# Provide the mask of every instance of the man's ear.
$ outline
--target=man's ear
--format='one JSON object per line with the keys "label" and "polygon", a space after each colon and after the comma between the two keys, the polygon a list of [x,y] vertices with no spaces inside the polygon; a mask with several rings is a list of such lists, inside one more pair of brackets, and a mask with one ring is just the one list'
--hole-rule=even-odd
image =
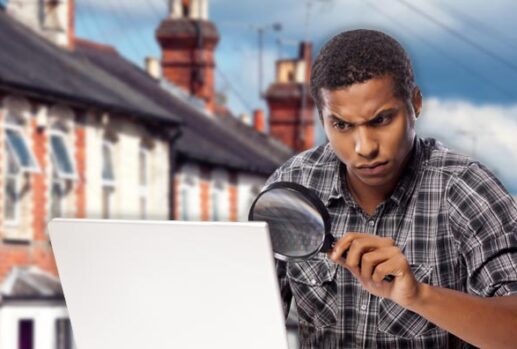
{"label": "man's ear", "polygon": [[421,112],[422,106],[422,95],[420,90],[418,86],[415,86],[413,90],[411,101],[415,114],[415,118],[418,118]]}

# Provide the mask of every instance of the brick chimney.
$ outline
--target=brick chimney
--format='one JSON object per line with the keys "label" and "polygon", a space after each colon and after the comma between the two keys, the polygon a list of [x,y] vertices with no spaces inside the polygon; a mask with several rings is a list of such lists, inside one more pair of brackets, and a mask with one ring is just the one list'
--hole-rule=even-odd
{"label": "brick chimney", "polygon": [[314,103],[309,91],[310,72],[312,61],[312,44],[308,42],[301,42],[299,49],[299,55],[297,59],[288,59],[276,61],[276,81],[270,85],[266,93],[266,98],[270,112],[269,121],[269,134],[293,149],[298,152],[308,149],[314,146]]}
{"label": "brick chimney", "polygon": [[6,7],[7,13],[14,18],[30,28],[37,33],[57,45],[71,49],[74,49],[75,25],[75,0],[9,0]]}
{"label": "brick chimney", "polygon": [[207,110],[214,112],[215,108],[215,88],[214,79],[215,61],[214,52],[219,39],[218,31],[214,24],[208,20],[208,0],[169,0],[169,16],[161,22],[156,32],[156,38],[162,50],[162,56],[161,63],[163,76],[168,80],[181,88],[191,95],[195,96],[204,101]]}

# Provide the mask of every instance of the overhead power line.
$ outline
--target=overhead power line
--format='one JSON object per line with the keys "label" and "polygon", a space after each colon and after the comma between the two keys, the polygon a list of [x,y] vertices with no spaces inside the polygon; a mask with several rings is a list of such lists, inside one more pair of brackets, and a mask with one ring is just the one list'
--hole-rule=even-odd
{"label": "overhead power line", "polygon": [[396,23],[398,27],[404,28],[407,32],[411,32],[413,37],[418,38],[422,42],[439,53],[465,71],[483,81],[487,83],[496,89],[500,92],[510,97],[516,98],[516,94],[502,87],[497,84],[492,80],[481,74],[476,70],[466,65],[465,66],[465,62],[453,56],[447,51],[439,47],[422,35],[419,35],[413,31],[411,29],[409,26],[405,26],[402,21],[395,18],[385,11],[379,6],[372,1],[366,0],[361,0],[386,18]]}
{"label": "overhead power line", "polygon": [[217,66],[217,71],[222,78],[229,87],[230,89],[235,95],[241,104],[250,112],[254,111],[253,110],[250,103],[240,94],[239,90],[236,89],[231,82],[227,77],[223,71],[218,67]]}
{"label": "overhead power line", "polygon": [[517,73],[517,65],[511,61],[497,54],[481,45],[445,23],[435,18],[406,0],[396,0],[401,4],[405,6],[409,9],[450,33],[452,35],[493,59],[497,61],[511,70]]}
{"label": "overhead power line", "polygon": [[472,16],[466,13],[459,10],[453,6],[452,7],[448,1],[444,1],[439,4],[446,9],[456,17],[460,18],[461,21],[469,24],[471,28],[479,32],[484,33],[488,33],[494,38],[498,40],[502,43],[508,46],[512,46],[513,48],[517,48],[517,44],[514,39],[510,38],[503,32]]}
{"label": "overhead power line", "polygon": [[[100,36],[103,40],[107,40],[113,33],[106,33],[106,28],[99,21],[96,14],[91,10],[95,7],[91,5],[90,0],[85,0],[87,1],[83,2],[83,9],[88,12],[89,17],[94,21],[97,27],[99,32],[101,32],[101,36]],[[137,57],[141,55],[140,49],[133,39],[131,35],[127,35],[127,41],[130,46],[130,48]],[[115,23],[120,31],[123,32],[125,27],[126,28],[128,27],[119,21],[113,23]],[[116,10],[112,7],[112,3],[109,1],[110,13],[116,13]],[[104,41],[104,43],[111,43]],[[88,4],[86,6],[85,2]]]}

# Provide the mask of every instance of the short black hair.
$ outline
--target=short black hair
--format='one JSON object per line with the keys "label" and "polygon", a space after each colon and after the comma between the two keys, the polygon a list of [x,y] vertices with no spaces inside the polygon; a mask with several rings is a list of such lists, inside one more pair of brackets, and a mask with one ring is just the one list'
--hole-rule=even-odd
{"label": "short black hair", "polygon": [[408,55],[399,42],[387,34],[373,30],[359,29],[340,33],[328,41],[321,49],[312,67],[310,86],[312,95],[321,118],[322,101],[320,93],[322,88],[333,90],[344,88],[353,84],[364,82],[370,79],[387,75],[392,77],[395,87],[394,93],[396,97],[406,100],[411,97],[415,85],[413,69]]}

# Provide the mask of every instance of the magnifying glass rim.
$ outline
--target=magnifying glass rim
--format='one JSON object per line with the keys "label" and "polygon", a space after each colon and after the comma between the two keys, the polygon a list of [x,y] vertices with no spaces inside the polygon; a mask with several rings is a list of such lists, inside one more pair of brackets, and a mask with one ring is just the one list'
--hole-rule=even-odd
{"label": "magnifying glass rim", "polygon": [[321,249],[327,237],[330,233],[330,217],[328,211],[318,196],[311,190],[300,184],[292,182],[282,181],[276,182],[269,185],[256,197],[251,206],[248,217],[248,221],[254,221],[253,213],[256,204],[261,197],[268,192],[274,189],[285,189],[300,193],[306,199],[314,206],[322,218],[323,220],[325,231],[317,249],[313,252],[306,255],[295,257],[289,257],[273,251],[275,258],[284,261],[291,261],[304,260],[317,254]]}

